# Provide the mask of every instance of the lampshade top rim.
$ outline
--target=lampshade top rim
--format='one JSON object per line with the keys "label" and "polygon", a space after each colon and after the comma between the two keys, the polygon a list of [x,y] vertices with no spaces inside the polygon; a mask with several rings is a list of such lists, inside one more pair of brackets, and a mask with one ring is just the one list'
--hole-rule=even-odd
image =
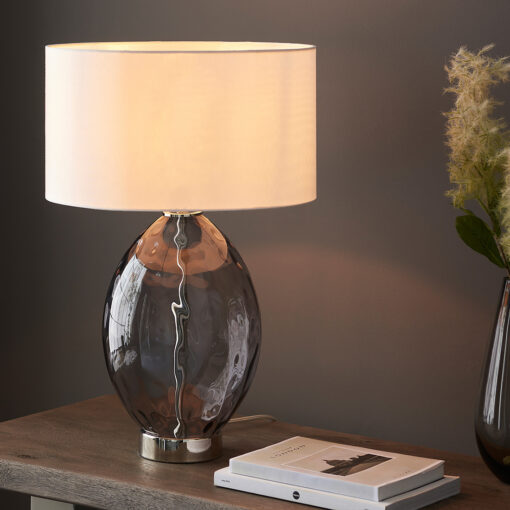
{"label": "lampshade top rim", "polygon": [[162,54],[187,53],[235,53],[258,52],[284,52],[293,51],[314,50],[317,46],[309,44],[294,43],[235,41],[128,41],[124,42],[90,42],[55,44],[46,45],[46,49],[57,50],[87,52],[120,53],[158,53]]}

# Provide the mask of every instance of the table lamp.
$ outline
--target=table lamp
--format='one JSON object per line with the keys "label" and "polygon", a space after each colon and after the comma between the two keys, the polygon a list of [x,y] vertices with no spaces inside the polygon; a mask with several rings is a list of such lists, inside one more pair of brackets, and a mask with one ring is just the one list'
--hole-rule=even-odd
{"label": "table lamp", "polygon": [[61,44],[46,46],[46,200],[61,204],[105,210],[159,211],[163,213],[128,249],[114,273],[106,297],[102,327],[105,357],[110,378],[125,408],[141,428],[139,452],[142,457],[165,462],[192,462],[213,459],[221,453],[221,431],[247,392],[254,375],[260,351],[261,325],[258,303],[246,264],[228,239],[201,211],[252,209],[288,206],[316,199],[315,46],[302,44],[251,42],[113,42]]}

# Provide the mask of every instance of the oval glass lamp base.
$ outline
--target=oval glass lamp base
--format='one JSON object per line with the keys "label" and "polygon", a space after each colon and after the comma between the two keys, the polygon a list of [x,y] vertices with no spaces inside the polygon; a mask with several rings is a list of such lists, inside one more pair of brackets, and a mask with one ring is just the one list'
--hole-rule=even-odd
{"label": "oval glass lamp base", "polygon": [[205,462],[216,458],[220,456],[222,452],[222,438],[221,434],[216,434],[209,438],[199,439],[178,439],[161,437],[149,434],[142,430],[140,436],[140,443],[139,452],[141,457],[154,461],[174,463],[184,463]]}
{"label": "oval glass lamp base", "polygon": [[215,458],[221,454],[220,431],[235,411],[245,395],[253,379],[259,356],[261,333],[260,311],[250,276],[242,257],[220,230],[202,214],[176,214],[168,213],[157,219],[131,246],[115,271],[106,298],[103,321],[103,344],[109,375],[125,408],[141,429],[140,454],[143,458],[164,462],[200,462]]}

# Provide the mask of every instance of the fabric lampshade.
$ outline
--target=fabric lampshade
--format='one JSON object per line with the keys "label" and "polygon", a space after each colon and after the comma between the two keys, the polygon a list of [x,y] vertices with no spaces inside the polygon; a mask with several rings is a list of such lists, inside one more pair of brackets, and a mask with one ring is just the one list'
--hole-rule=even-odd
{"label": "fabric lampshade", "polygon": [[312,201],[316,195],[315,46],[299,44],[236,42],[156,42],[82,43],[46,46],[46,199],[56,203],[97,209],[179,211],[243,209],[285,206]]}

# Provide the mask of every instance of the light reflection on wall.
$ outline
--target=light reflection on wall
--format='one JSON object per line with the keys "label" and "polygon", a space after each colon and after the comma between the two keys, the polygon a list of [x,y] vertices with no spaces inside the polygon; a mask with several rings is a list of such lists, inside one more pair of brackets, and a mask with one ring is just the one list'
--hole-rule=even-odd
{"label": "light reflection on wall", "polygon": [[[294,422],[354,433],[416,443],[416,436],[427,437],[431,429],[440,430],[444,448],[459,449],[473,438],[472,421],[484,351],[493,319],[491,307],[482,307],[474,298],[457,293],[438,278],[428,278],[419,272],[384,259],[324,246],[273,244],[241,247],[256,282],[263,320],[263,350],[253,393],[242,412],[249,413],[262,409]],[[280,388],[272,397],[270,407],[264,397],[275,386]],[[306,414],[295,405],[296,399],[306,404]]]}

